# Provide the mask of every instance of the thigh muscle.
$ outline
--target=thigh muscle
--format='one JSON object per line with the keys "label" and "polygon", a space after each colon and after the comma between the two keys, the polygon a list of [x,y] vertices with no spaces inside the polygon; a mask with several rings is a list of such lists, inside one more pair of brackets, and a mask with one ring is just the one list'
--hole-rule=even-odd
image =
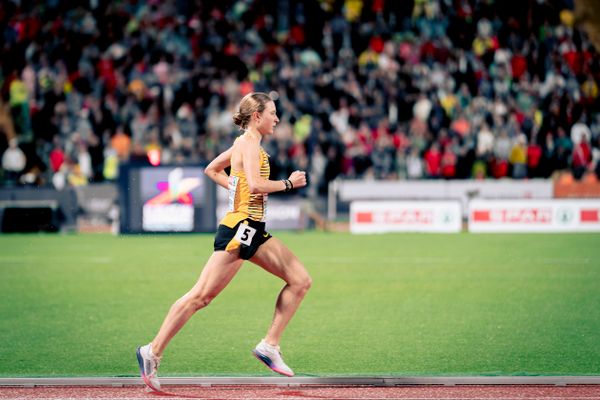
{"label": "thigh muscle", "polygon": [[215,296],[223,290],[239,270],[244,260],[241,259],[236,255],[226,251],[216,251],[211,256],[207,262],[197,282],[190,292],[197,295],[208,295]]}
{"label": "thigh muscle", "polygon": [[292,283],[297,280],[302,280],[308,277],[308,273],[300,261],[279,239],[273,237],[260,246],[257,252],[250,260],[252,262],[289,283]]}

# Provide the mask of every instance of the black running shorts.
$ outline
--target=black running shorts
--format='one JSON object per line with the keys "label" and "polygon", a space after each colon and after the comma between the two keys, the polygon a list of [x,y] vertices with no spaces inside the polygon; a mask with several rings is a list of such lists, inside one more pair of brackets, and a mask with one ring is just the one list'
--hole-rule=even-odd
{"label": "black running shorts", "polygon": [[239,254],[240,258],[247,260],[253,257],[260,246],[273,236],[265,230],[265,223],[254,221],[250,219],[245,219],[236,224],[233,229],[221,224],[218,227],[214,242],[214,251],[229,250],[234,250],[239,247]]}

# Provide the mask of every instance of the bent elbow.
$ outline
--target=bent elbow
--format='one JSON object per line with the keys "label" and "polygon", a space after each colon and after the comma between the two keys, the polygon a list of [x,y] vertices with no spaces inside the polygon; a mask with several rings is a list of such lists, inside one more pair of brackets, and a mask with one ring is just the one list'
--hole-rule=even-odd
{"label": "bent elbow", "polygon": [[216,169],[215,169],[211,167],[208,167],[204,169],[204,174],[210,178],[212,179],[217,173]]}

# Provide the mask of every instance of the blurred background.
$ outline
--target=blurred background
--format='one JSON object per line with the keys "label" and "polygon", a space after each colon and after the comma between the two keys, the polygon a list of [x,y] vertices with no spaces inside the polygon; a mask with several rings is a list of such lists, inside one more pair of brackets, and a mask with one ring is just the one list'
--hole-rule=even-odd
{"label": "blurred background", "polygon": [[[211,231],[226,206],[226,196],[203,178],[202,167],[232,144],[239,131],[231,121],[240,98],[251,91],[265,91],[275,99],[280,121],[274,137],[263,140],[271,161],[271,179],[285,179],[295,169],[307,170],[310,184],[285,200],[273,195],[273,227],[284,229],[346,229],[350,201],[355,198],[412,199],[470,199],[482,197],[481,186],[501,188],[488,198],[600,198],[600,75],[598,5],[593,1],[545,0],[500,1],[488,0],[370,0],[70,1],[1,1],[0,6],[0,141],[1,167],[0,213],[3,231]],[[343,182],[367,182],[352,193],[344,192]],[[179,206],[157,212],[156,204]]]}

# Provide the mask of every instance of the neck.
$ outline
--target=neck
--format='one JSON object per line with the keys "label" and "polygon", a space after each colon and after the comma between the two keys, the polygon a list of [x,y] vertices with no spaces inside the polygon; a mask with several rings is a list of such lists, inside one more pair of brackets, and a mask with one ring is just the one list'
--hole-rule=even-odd
{"label": "neck", "polygon": [[246,135],[252,138],[257,138],[259,141],[260,142],[262,138],[262,136],[256,129],[252,128],[248,128],[245,132],[245,136]]}

